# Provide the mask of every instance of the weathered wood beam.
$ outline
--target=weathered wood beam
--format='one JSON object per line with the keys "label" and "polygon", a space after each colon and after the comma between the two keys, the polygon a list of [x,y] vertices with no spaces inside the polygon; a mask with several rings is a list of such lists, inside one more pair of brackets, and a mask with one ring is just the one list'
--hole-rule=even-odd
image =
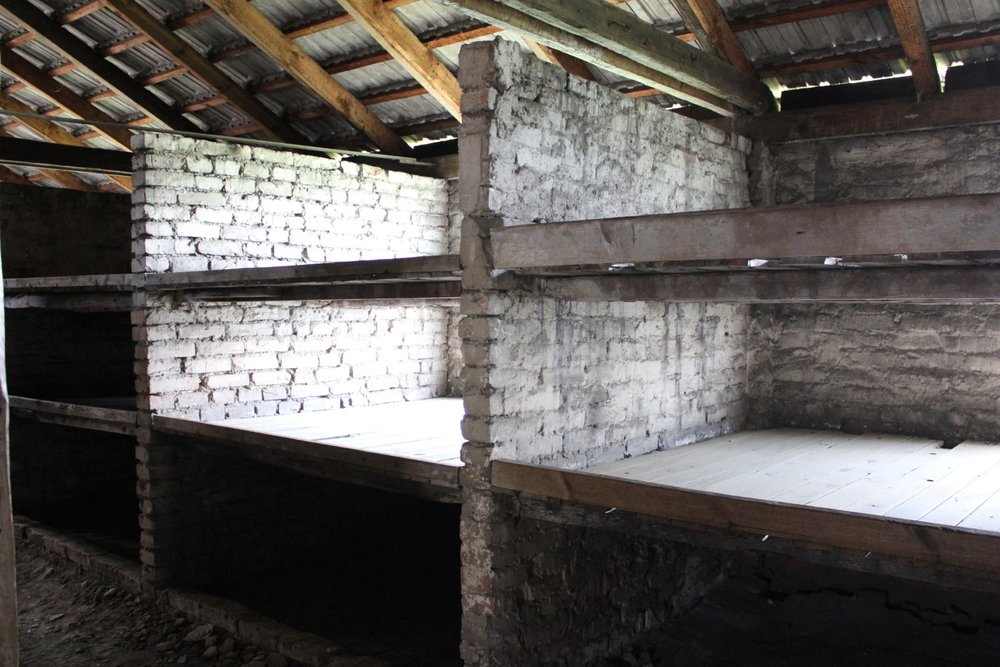
{"label": "weathered wood beam", "polygon": [[555,298],[586,301],[644,301],[745,303],[1000,303],[1000,266],[960,267],[840,268],[800,270],[757,270],[671,274],[640,274],[544,278],[540,283],[542,294]]}
{"label": "weathered wood beam", "polygon": [[748,74],[753,74],[754,70],[743,48],[729,24],[717,0],[670,0],[683,18],[686,24],[698,38],[700,43],[703,35],[711,49],[725,62]]}
{"label": "weathered wood beam", "polygon": [[549,24],[493,0],[442,0],[444,4],[452,6],[478,19],[506,30],[510,30],[544,45],[565,52],[593,65],[660,90],[673,96],[725,116],[734,115],[733,105],[720,97],[708,93],[656,69],[639,63],[612,50]]}
{"label": "weathered wood beam", "polygon": [[[90,192],[96,191],[98,189],[82,179],[75,174],[65,171],[49,168],[43,166],[26,164],[12,161],[5,163],[21,166],[30,166],[38,171],[37,175],[29,178],[31,182],[39,183],[43,181],[52,181],[61,188]],[[44,143],[21,139],[11,139],[4,137],[0,139],[0,156],[2,156],[2,147],[4,143],[9,141],[40,145]],[[8,127],[2,130],[5,135],[9,133]],[[4,163],[1,159],[0,163]]]}
{"label": "weathered wood beam", "polygon": [[1000,123],[1000,87],[943,93],[918,102],[907,99],[872,102],[769,113],[754,118],[711,121],[716,127],[769,143],[779,143],[836,137],[869,135],[984,124]]}
{"label": "weathered wood beam", "polygon": [[695,88],[726,100],[742,108],[757,112],[765,111],[773,105],[773,99],[768,89],[760,81],[713,56],[667,34],[631,13],[600,0],[499,0],[500,4],[610,50],[646,66],[662,72]]}
{"label": "weathered wood beam", "polygon": [[4,0],[3,7],[22,24],[42,37],[71,59],[79,63],[109,87],[130,100],[146,113],[172,129],[195,131],[201,130],[180,113],[90,48],[26,0]]}
{"label": "weathered wood beam", "polygon": [[28,186],[36,184],[32,180],[8,167],[2,167],[0,170],[0,183],[6,183],[16,185]]}
{"label": "weathered wood beam", "polygon": [[361,103],[345,88],[328,75],[316,61],[281,33],[267,18],[251,5],[240,0],[207,0],[207,4],[217,11],[235,28],[264,51],[283,67],[305,87],[316,94],[385,152],[407,156],[411,151],[409,146]]}
{"label": "weathered wood beam", "polygon": [[797,506],[658,485],[580,471],[574,471],[507,461],[493,461],[492,480],[494,486],[541,498],[549,498],[597,508],[614,508],[677,522],[684,525],[761,536],[829,549],[841,549],[877,557],[904,558],[931,568],[955,569],[996,581],[1000,576],[1000,537],[982,532],[804,506]]}
{"label": "weathered wood beam", "polygon": [[162,49],[181,65],[203,81],[259,125],[264,132],[273,138],[292,143],[308,143],[305,137],[286,124],[253,96],[211,63],[188,43],[172,32],[133,0],[104,0],[112,11],[119,15],[145,33]]}
{"label": "weathered wood beam", "polygon": [[917,0],[888,0],[888,6],[896,26],[907,61],[913,76],[918,98],[940,93],[940,81],[923,19]]}
{"label": "weathered wood beam", "polygon": [[[6,380],[7,376],[6,365],[4,314],[0,308],[0,664],[9,665],[19,665],[19,655],[17,613],[15,543],[10,476],[9,402]],[[0,268],[0,278],[2,278],[2,268]]]}
{"label": "weathered wood beam", "polygon": [[[51,142],[69,146],[76,146],[85,148],[89,147],[87,143],[51,121],[28,117],[17,117],[18,121],[47,140]],[[0,109],[24,113],[34,113],[35,110],[4,92],[0,90]],[[124,191],[129,192],[133,191],[131,176],[117,175],[112,174],[107,177]]]}
{"label": "weathered wood beam", "polygon": [[54,424],[76,428],[134,436],[137,431],[137,414],[135,410],[127,410],[97,407],[61,402],[34,399],[25,397],[10,396],[10,409],[13,415],[23,419],[30,419],[43,423]]}
{"label": "weathered wood beam", "polygon": [[0,163],[43,169],[66,170],[109,174],[132,175],[131,154],[123,151],[78,147],[20,139],[0,138]]}
{"label": "weathered wood beam", "polygon": [[342,7],[412,76],[456,119],[461,120],[460,100],[461,90],[457,79],[395,14],[392,10],[386,9],[381,0],[339,0]]}
{"label": "weathered wood beam", "polygon": [[585,62],[575,57],[550,47],[538,43],[533,40],[525,38],[524,40],[529,49],[539,58],[544,61],[557,66],[569,73],[584,79],[592,81],[596,80],[594,75],[590,70]]}
{"label": "weathered wood beam", "polygon": [[529,271],[533,268],[591,265],[622,265],[653,262],[766,259],[1000,251],[1000,227],[997,223],[1000,194],[752,208],[505,227],[492,233],[495,268]]}
{"label": "weathered wood beam", "polygon": [[[73,92],[63,84],[47,76],[40,70],[12,50],[4,46],[0,46],[0,66],[11,74],[57,106],[65,109],[83,119],[107,123],[117,123],[118,121],[95,107],[87,100]],[[96,127],[95,130],[120,147],[130,151],[131,132],[123,128],[109,127]]]}

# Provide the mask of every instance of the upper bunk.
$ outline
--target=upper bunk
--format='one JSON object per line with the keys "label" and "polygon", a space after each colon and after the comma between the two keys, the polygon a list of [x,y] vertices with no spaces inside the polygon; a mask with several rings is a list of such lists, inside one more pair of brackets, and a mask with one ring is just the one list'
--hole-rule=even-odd
{"label": "upper bunk", "polygon": [[551,297],[588,300],[666,300],[680,302],[917,302],[964,303],[1000,300],[1000,235],[995,224],[1000,195],[984,194],[913,199],[775,206],[510,226],[494,230],[491,235],[495,268],[533,279]]}
{"label": "upper bunk", "polygon": [[[853,434],[820,430],[774,429],[736,433],[693,444],[575,470],[501,460],[491,463],[494,486],[534,498],[603,509],[607,515],[618,509],[684,529],[715,546],[776,552],[809,559],[960,585],[998,585],[1000,568],[1000,446],[970,440],[956,444],[920,437],[869,433]],[[551,515],[522,501],[522,512]]]}
{"label": "upper bunk", "polygon": [[126,274],[101,274],[7,278],[3,282],[5,308],[11,309],[26,308],[64,310],[82,312],[129,312],[133,306],[132,292],[141,280],[141,275]]}
{"label": "upper bunk", "polygon": [[464,441],[460,427],[463,415],[462,398],[436,398],[415,401],[261,417],[204,422],[155,414],[152,419],[153,434],[174,436],[235,447],[245,455],[272,464],[320,476],[440,502],[457,503],[461,501],[459,479],[461,447]]}

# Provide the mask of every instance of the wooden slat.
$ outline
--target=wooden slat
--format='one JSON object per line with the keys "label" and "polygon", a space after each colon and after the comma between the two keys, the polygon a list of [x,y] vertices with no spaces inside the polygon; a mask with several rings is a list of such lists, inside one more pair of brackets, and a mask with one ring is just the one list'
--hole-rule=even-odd
{"label": "wooden slat", "polygon": [[365,471],[424,482],[429,484],[454,487],[458,487],[458,470],[453,467],[349,448],[321,444],[314,442],[220,425],[160,416],[153,416],[153,430],[159,433],[234,443],[270,449],[293,455],[297,454],[324,460],[333,461]]}
{"label": "wooden slat", "polygon": [[452,5],[473,17],[506,30],[510,30],[544,45],[574,56],[588,63],[665,92],[673,96],[724,116],[732,116],[734,111],[730,103],[718,96],[706,92],[652,67],[644,65],[614,51],[491,0],[441,0],[446,4]]}
{"label": "wooden slat", "polygon": [[[9,665],[19,665],[17,609],[15,541],[10,477],[9,434],[9,404],[7,382],[4,313],[0,309],[0,664]],[[0,267],[0,277],[2,277],[2,267]]]}
{"label": "wooden slat", "polygon": [[[20,117],[16,119],[49,141],[63,145],[87,148],[87,143],[51,121],[28,117]],[[4,92],[0,90],[0,109],[24,113],[34,113],[35,110]],[[107,177],[122,190],[129,192],[133,191],[131,176],[117,175],[111,175]]]}
{"label": "wooden slat", "polygon": [[997,456],[997,446],[993,444],[963,442],[949,453],[957,462],[957,469],[937,480],[931,486],[918,488],[911,495],[886,510],[885,515],[905,520],[918,520],[983,475],[991,471],[995,472],[1000,466]]}
{"label": "wooden slat", "polygon": [[610,5],[602,0],[500,0],[501,4],[613,51],[648,67],[658,70],[687,84],[749,110],[759,112],[767,110],[772,106],[773,100],[767,88],[755,78],[716,58],[659,30],[627,11]]}
{"label": "wooden slat", "polygon": [[961,126],[1000,123],[1000,86],[983,89],[951,92],[929,98],[918,103],[908,100],[894,100],[833,106],[765,114],[755,118],[712,121],[714,125],[764,142],[779,143],[827,138],[916,131]]}
{"label": "wooden slat", "polygon": [[461,120],[460,100],[461,90],[456,77],[447,69],[400,19],[379,0],[340,0],[341,6],[402,66],[456,119]]}
{"label": "wooden slat", "polygon": [[307,88],[317,95],[384,151],[398,155],[407,155],[411,153],[409,146],[361,103],[345,88],[325,73],[321,66],[292,41],[281,33],[267,18],[251,5],[241,0],[207,0],[207,4],[217,11],[236,29],[265,52]]}
{"label": "wooden slat", "polygon": [[888,0],[887,4],[896,26],[907,61],[913,76],[918,98],[940,93],[940,81],[922,15],[917,0]]}
{"label": "wooden slat", "polygon": [[3,7],[22,24],[40,35],[68,57],[79,63],[111,88],[130,100],[152,117],[172,129],[192,131],[200,131],[198,127],[169,105],[135,81],[130,78],[121,70],[90,49],[81,41],[43,13],[26,0],[4,0]]}
{"label": "wooden slat", "polygon": [[105,0],[110,8],[146,34],[161,48],[183,66],[184,71],[190,71],[216,91],[260,126],[262,130],[273,138],[293,143],[308,143],[304,137],[285,123],[242,87],[216,67],[185,41],[176,35],[133,0]]}
{"label": "wooden slat", "polygon": [[348,284],[302,285],[251,287],[237,287],[214,289],[187,289],[178,292],[178,298],[185,301],[202,302],[285,301],[303,300],[356,301],[381,300],[424,300],[455,299],[461,296],[461,283],[457,280],[440,281],[422,280],[422,281]]}
{"label": "wooden slat", "polygon": [[57,169],[108,174],[131,175],[131,154],[123,151],[63,145],[22,139],[0,138],[0,162],[44,169]]}
{"label": "wooden slat", "polygon": [[994,580],[1000,578],[1000,537],[967,530],[860,515],[810,507],[793,506],[623,480],[581,471],[572,471],[500,460],[492,462],[493,486],[534,496],[601,508],[616,508],[693,526],[768,537],[826,549],[840,549],[880,556],[909,559],[931,567],[955,568]]}
{"label": "wooden slat", "polygon": [[[754,70],[743,48],[729,24],[721,8],[716,0],[670,0],[695,35],[702,33],[712,48],[722,60],[748,74],[753,74]],[[695,31],[696,26],[700,29]]]}
{"label": "wooden slat", "polygon": [[41,400],[23,397],[10,396],[10,407],[13,415],[36,420],[40,422],[90,430],[128,435],[135,435],[137,431],[137,412],[133,410],[126,410],[96,407],[78,404],[55,401]]}
{"label": "wooden slat", "polygon": [[388,259],[351,261],[271,267],[151,274],[146,277],[146,288],[163,290],[202,287],[231,287],[320,283],[332,281],[355,281],[402,280],[424,278],[440,278],[457,275],[461,270],[459,256],[452,254]]}
{"label": "wooden slat", "polygon": [[689,274],[556,278],[543,280],[542,292],[548,296],[570,300],[704,302],[727,303],[889,303],[893,302],[926,303],[1000,303],[1000,269],[993,267],[926,267],[922,268],[842,269],[791,271],[753,271]]}
{"label": "wooden slat", "polygon": [[495,269],[589,265],[618,265],[648,262],[767,259],[921,253],[952,253],[1000,250],[1000,227],[996,223],[996,213],[1000,208],[1000,195],[991,194],[933,198],[769,207],[514,226],[492,232]]}
{"label": "wooden slat", "polygon": [[[4,46],[0,46],[0,67],[58,106],[64,108],[83,119],[109,123],[117,123],[116,119],[106,114],[95,107],[87,100],[77,95],[64,85],[46,75],[12,50]],[[131,132],[124,128],[110,127],[98,127],[94,130],[125,150],[130,150]]]}
{"label": "wooden slat", "polygon": [[141,279],[141,275],[135,274],[94,274],[88,275],[53,276],[14,278],[3,279],[4,288],[8,296],[17,293],[24,293],[86,291],[97,291],[130,292]]}

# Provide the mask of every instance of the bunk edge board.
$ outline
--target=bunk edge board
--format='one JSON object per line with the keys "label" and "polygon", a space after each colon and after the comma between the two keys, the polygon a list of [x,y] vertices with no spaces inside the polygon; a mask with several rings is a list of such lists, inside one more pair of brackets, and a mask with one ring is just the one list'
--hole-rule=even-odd
{"label": "bunk edge board", "polygon": [[341,480],[369,486],[380,477],[393,478],[409,483],[442,488],[450,492],[459,490],[459,467],[441,464],[398,456],[367,451],[290,437],[251,431],[234,427],[179,418],[154,415],[151,420],[154,434],[170,435],[234,446],[251,453],[256,449],[267,450],[309,462],[328,462],[336,465]]}
{"label": "bunk edge board", "polygon": [[869,557],[901,561],[968,577],[1000,582],[1000,535],[977,531],[806,506],[798,506],[658,485],[578,470],[569,470],[497,459],[490,465],[493,487],[535,498],[607,510],[615,509],[670,522],[689,529],[722,531],[740,536],[754,536],[766,551],[765,540],[773,539],[824,551],[844,551]]}
{"label": "bunk edge board", "polygon": [[549,297],[585,301],[650,301],[740,303],[987,303],[1000,302],[1000,266],[959,267],[846,268],[788,271],[753,271],[675,274],[621,274],[597,276],[551,277],[537,280],[537,288]]}
{"label": "bunk edge board", "polygon": [[145,274],[146,290],[161,292],[207,289],[298,286],[314,287],[329,284],[364,284],[388,282],[459,281],[461,273],[459,256],[454,254],[387,259],[264,267],[185,272]]}
{"label": "bunk edge board", "polygon": [[609,271],[639,264],[662,262],[728,263],[803,258],[886,257],[921,254],[948,255],[995,253],[1000,250],[1000,229],[995,224],[995,213],[1000,207],[999,194],[989,194],[878,201],[790,205],[520,225],[501,228],[491,232],[495,268],[536,275],[546,268],[574,271],[581,266],[600,266]]}
{"label": "bunk edge board", "polygon": [[128,312],[133,308],[132,293],[142,278],[134,274],[86,274],[80,275],[28,277],[24,278],[7,278],[3,280],[5,308],[27,308],[65,310],[85,312]]}
{"label": "bunk edge board", "polygon": [[136,410],[128,410],[98,407],[66,402],[44,400],[18,396],[9,396],[11,413],[16,417],[32,419],[44,423],[131,436],[136,436],[138,425],[138,414]]}

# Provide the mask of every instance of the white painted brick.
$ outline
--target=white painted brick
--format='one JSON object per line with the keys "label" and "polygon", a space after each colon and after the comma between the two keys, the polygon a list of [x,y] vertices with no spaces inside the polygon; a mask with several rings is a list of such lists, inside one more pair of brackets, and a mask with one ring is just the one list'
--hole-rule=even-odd
{"label": "white painted brick", "polygon": [[221,256],[234,255],[239,255],[243,247],[241,243],[232,241],[211,240],[197,242],[197,249],[199,253],[206,255],[217,255]]}
{"label": "white painted brick", "polygon": [[179,222],[174,225],[176,236],[212,239],[218,238],[221,234],[221,227],[214,224],[204,224],[209,221],[204,220],[201,222]]}
{"label": "white painted brick", "polygon": [[225,207],[227,203],[226,194],[220,193],[190,192],[182,191],[176,194],[176,200],[179,204],[194,206],[219,207]]}
{"label": "white painted brick", "polygon": [[188,157],[185,161],[185,166],[187,170],[193,173],[208,173],[212,171],[212,163],[209,159],[198,157]]}
{"label": "white painted brick", "polygon": [[239,357],[233,359],[234,368],[238,370],[260,370],[277,369],[279,366],[277,355],[271,354],[258,354]]}
{"label": "white painted brick", "polygon": [[253,383],[258,386],[273,385],[287,385],[291,379],[291,373],[287,371],[260,371],[252,373]]}
{"label": "white painted brick", "polygon": [[188,373],[199,374],[229,373],[232,369],[232,361],[228,358],[196,358],[184,360],[184,371]]}
{"label": "white painted brick", "polygon": [[231,224],[233,220],[233,215],[231,211],[226,208],[218,208],[198,207],[194,209],[193,216],[195,220],[206,223],[223,224]]}
{"label": "white painted brick", "polygon": [[221,389],[245,386],[250,385],[250,376],[246,373],[230,373],[232,374],[211,375],[206,378],[205,385],[210,389]]}

